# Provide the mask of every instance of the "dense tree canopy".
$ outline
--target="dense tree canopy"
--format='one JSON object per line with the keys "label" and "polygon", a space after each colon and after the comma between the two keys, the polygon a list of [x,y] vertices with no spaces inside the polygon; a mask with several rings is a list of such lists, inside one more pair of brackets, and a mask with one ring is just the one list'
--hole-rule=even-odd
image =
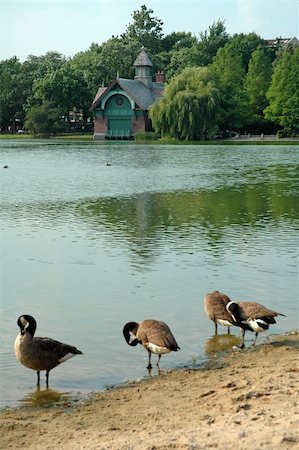
{"label": "dense tree canopy", "polygon": [[284,50],[281,53],[275,65],[271,84],[267,94],[269,104],[265,110],[265,115],[266,119],[271,120],[282,126],[285,130],[294,131],[299,129],[299,54],[299,46],[292,51]]}
{"label": "dense tree canopy", "polygon": [[[199,30],[197,36],[185,31],[179,31],[164,35],[162,21],[154,15],[154,11],[143,5],[132,13],[132,21],[122,35],[114,36],[102,43],[92,43],[87,50],[68,58],[57,52],[49,52],[41,56],[30,55],[23,64],[15,57],[0,62],[0,126],[2,130],[10,129],[14,131],[24,123],[25,117],[28,130],[35,132],[33,125],[45,112],[45,108],[49,107],[48,121],[56,133],[63,116],[68,124],[73,111],[80,113],[85,123],[90,115],[89,108],[99,87],[109,85],[117,76],[131,79],[134,75],[133,63],[141,47],[145,47],[153,63],[153,72],[163,70],[166,76],[167,84],[164,99],[152,108],[151,114],[157,131],[184,139],[191,139],[210,136],[213,130],[221,135],[227,131],[273,130],[282,127],[286,132],[298,130],[298,48],[269,47],[265,41],[255,33],[228,35],[224,21],[216,20],[205,31]],[[53,114],[58,114],[54,122]]]}

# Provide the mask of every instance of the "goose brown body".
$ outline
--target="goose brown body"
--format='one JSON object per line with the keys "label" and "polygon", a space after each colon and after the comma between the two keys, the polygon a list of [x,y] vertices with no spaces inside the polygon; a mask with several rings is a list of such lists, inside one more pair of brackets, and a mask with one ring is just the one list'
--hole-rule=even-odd
{"label": "goose brown body", "polygon": [[14,348],[16,357],[20,363],[29,368],[37,371],[37,384],[40,385],[40,371],[46,370],[46,384],[48,388],[49,375],[49,371],[68,359],[78,354],[82,354],[82,352],[75,347],[55,340],[47,337],[35,337],[36,323],[35,319],[29,315],[21,315],[18,320],[18,324],[20,328],[20,334],[16,337]]}
{"label": "goose brown body", "polygon": [[226,305],[231,301],[229,297],[222,293],[218,291],[214,291],[205,295],[204,301],[204,305],[205,311],[209,319],[213,321],[215,325],[215,335],[217,335],[218,329],[218,324],[228,327],[228,335],[230,332],[230,327],[236,324],[228,310],[226,309]]}
{"label": "goose brown body", "polygon": [[247,330],[255,332],[255,339],[253,345],[255,345],[259,333],[263,332],[269,329],[270,325],[276,323],[275,317],[280,316],[278,315],[284,316],[284,314],[280,313],[268,308],[261,304],[255,302],[243,301],[237,302],[231,302],[227,304],[227,308],[228,312],[232,315],[233,319],[237,322],[241,328],[242,334],[242,341],[241,348],[245,348],[245,331]]}
{"label": "goose brown body", "polygon": [[161,355],[172,351],[176,351],[180,349],[170,329],[167,324],[161,321],[151,319],[147,319],[139,323],[135,322],[130,322],[125,325],[123,329],[123,334],[128,344],[135,347],[137,344],[141,344],[148,352],[149,357],[148,368],[151,368],[151,354],[153,353],[158,355],[158,361],[157,365],[159,366]]}

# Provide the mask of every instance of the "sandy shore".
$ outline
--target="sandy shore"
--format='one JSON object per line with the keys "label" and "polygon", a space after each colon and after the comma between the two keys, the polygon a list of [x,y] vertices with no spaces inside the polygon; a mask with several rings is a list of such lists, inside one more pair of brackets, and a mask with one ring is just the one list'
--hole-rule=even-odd
{"label": "sandy shore", "polygon": [[214,358],[204,370],[177,370],[168,372],[95,395],[89,400],[78,406],[65,405],[64,407],[11,409],[0,413],[0,449],[7,449],[104,450],[108,449],[127,450],[203,449],[240,450],[267,450],[299,448],[299,430],[298,381],[299,370],[298,357],[299,333],[273,338],[271,342],[241,352],[232,351],[219,358]]}

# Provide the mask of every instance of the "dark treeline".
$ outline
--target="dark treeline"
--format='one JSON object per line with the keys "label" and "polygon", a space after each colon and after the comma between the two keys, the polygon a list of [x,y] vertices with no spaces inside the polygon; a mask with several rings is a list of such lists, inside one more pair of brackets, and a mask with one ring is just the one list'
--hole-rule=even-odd
{"label": "dark treeline", "polygon": [[178,139],[206,139],[218,135],[224,136],[232,131],[240,133],[273,133],[280,129],[280,135],[289,136],[298,132],[299,124],[298,86],[299,72],[299,46],[281,46],[278,38],[276,45],[271,46],[255,33],[228,35],[223,21],[217,20],[206,30],[196,37],[189,32],[174,32],[168,35],[163,35],[163,22],[154,16],[152,11],[144,5],[132,14],[133,20],[122,35],[112,37],[102,44],[92,43],[89,49],[70,58],[53,51],[41,56],[30,55],[22,64],[16,56],[0,62],[0,125],[2,132],[15,132],[24,128],[35,134],[55,134],[63,132],[92,130],[92,119],[88,110],[99,87],[109,85],[115,77],[134,78],[133,63],[141,47],[145,47],[153,63],[153,72],[164,71],[167,82],[164,98],[152,107],[150,114],[157,134]]}

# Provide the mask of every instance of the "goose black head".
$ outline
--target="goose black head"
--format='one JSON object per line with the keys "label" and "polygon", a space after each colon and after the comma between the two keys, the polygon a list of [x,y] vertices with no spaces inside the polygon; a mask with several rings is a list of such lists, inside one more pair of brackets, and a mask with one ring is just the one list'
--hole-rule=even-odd
{"label": "goose black head", "polygon": [[21,335],[24,335],[26,331],[27,332],[33,337],[35,333],[36,329],[36,323],[35,319],[32,316],[25,314],[21,316],[18,319],[17,323],[20,329]]}
{"label": "goose black head", "polygon": [[138,323],[134,322],[130,322],[126,324],[123,329],[123,334],[128,345],[132,346],[136,346],[139,343],[141,343],[138,339],[135,334],[137,333],[138,325]]}

